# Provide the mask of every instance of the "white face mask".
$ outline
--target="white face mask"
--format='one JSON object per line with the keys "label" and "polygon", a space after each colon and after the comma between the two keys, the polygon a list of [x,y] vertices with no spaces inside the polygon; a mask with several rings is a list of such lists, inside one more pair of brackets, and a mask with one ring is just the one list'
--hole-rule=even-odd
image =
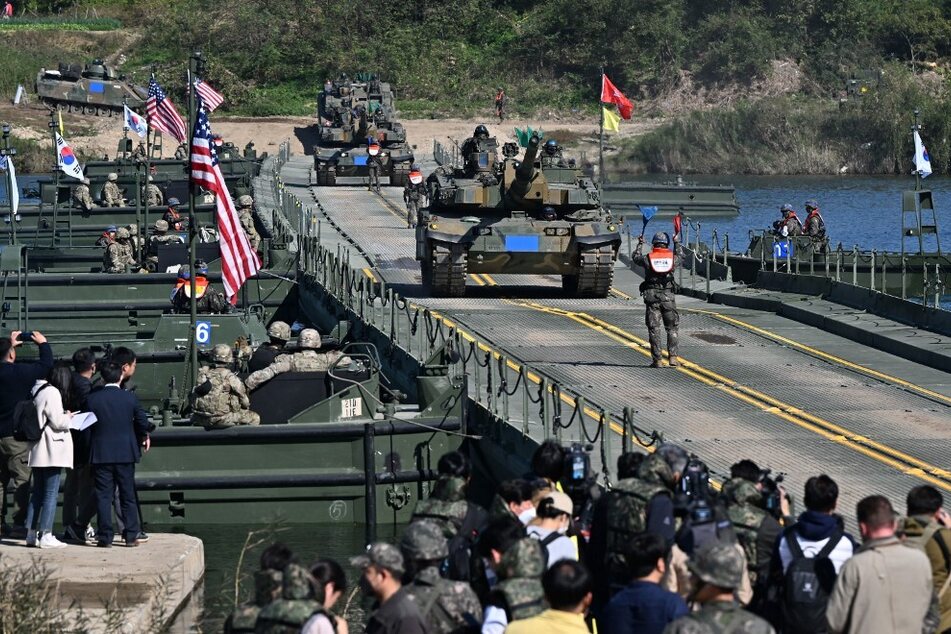
{"label": "white face mask", "polygon": [[564,525],[560,526],[557,530],[557,532],[563,535],[567,534],[570,524],[570,522],[566,521]]}
{"label": "white face mask", "polygon": [[528,525],[528,523],[536,517],[536,508],[532,507],[527,509],[519,514],[518,518],[524,525]]}

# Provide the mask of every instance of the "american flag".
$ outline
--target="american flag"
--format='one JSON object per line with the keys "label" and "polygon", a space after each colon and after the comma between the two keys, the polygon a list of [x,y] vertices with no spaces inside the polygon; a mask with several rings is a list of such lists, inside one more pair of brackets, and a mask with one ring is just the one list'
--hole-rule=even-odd
{"label": "american flag", "polygon": [[186,124],[153,76],[149,83],[146,107],[148,123],[153,128],[168,134],[181,143],[187,139],[187,129]]}
{"label": "american flag", "polygon": [[222,263],[222,274],[225,292],[232,304],[236,303],[238,291],[246,279],[256,274],[262,266],[241,225],[239,217],[219,167],[217,155],[214,148],[208,116],[204,108],[200,106],[197,111],[191,149],[191,180],[193,184],[204,188],[214,194],[216,199],[216,214]]}
{"label": "american flag", "polygon": [[198,78],[195,78],[195,89],[209,113],[213,112],[224,100],[224,96],[211,87],[210,85]]}

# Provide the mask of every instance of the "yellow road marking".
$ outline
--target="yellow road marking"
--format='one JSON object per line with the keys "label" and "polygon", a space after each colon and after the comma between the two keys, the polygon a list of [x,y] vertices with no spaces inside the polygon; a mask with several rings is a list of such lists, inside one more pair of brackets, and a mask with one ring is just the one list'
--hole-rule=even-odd
{"label": "yellow road marking", "polygon": [[479,286],[485,286],[485,283],[486,284],[478,274],[470,274],[470,276],[473,280]]}
{"label": "yellow road marking", "polygon": [[900,378],[869,368],[804,344],[726,315],[712,311],[700,309],[687,309],[691,312],[709,315],[719,320],[739,327],[830,362],[883,381],[894,384],[932,399],[951,405],[951,398]]}
{"label": "yellow road marking", "polygon": [[617,297],[627,300],[633,299],[631,296],[616,288],[613,287],[609,289],[609,292]]}
{"label": "yellow road marking", "polygon": [[376,282],[378,281],[378,279],[370,268],[363,268],[362,271],[371,281]]}
{"label": "yellow road marking", "polygon": [[[681,365],[677,370],[709,386],[720,390],[765,412],[772,414],[890,466],[906,474],[917,477],[943,489],[951,491],[951,472],[936,466],[875,441],[744,385],[697,364],[680,357]],[[512,302],[518,305],[538,311],[561,316],[601,333],[615,341],[646,356],[650,357],[649,342],[623,329],[585,313],[564,310],[530,302]]]}
{"label": "yellow road marking", "polygon": [[494,279],[488,274],[486,273],[481,273],[482,277],[485,279],[488,284],[492,286],[496,286],[498,285]]}

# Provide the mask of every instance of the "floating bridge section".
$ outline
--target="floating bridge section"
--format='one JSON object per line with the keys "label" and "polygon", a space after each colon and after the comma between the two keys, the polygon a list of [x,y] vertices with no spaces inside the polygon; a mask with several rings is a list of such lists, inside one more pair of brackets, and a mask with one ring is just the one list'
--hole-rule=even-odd
{"label": "floating bridge section", "polygon": [[305,234],[299,240],[302,302],[349,318],[361,333],[382,342],[388,359],[425,359],[448,342],[455,352],[455,369],[468,377],[475,420],[483,421],[469,430],[483,439],[474,444],[498,479],[521,472],[535,442],[551,436],[594,445],[593,461],[603,480],[612,480],[618,453],[633,446],[650,449],[659,436],[680,444],[703,459],[721,480],[734,462],[746,457],[787,476],[787,488],[798,500],[807,477],[825,472],[840,482],[842,513],[851,520],[855,503],[866,494],[883,493],[900,509],[909,488],[927,482],[951,494],[951,377],[945,369],[926,367],[770,312],[712,304],[687,297],[679,297],[682,368],[650,369],[643,305],[636,290],[641,280],[619,261],[611,297],[599,301],[563,298],[558,277],[470,275],[466,299],[429,299],[422,291],[413,230],[407,229],[400,188],[386,188],[380,195],[355,187],[311,187],[309,157],[290,157],[276,167],[275,194]]}

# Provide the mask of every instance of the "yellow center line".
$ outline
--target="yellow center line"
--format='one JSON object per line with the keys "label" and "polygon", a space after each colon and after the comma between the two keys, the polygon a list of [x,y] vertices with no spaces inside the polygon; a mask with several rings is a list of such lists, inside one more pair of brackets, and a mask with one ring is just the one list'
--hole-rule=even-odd
{"label": "yellow center line", "polygon": [[371,269],[366,267],[362,269],[362,271],[366,277],[368,277],[371,281],[375,282],[379,281]]}
{"label": "yellow center line", "polygon": [[[890,466],[942,488],[951,491],[951,472],[882,444],[753,389],[688,360],[680,356],[681,366],[677,370],[707,385],[721,390],[768,413],[772,414]],[[649,357],[649,342],[621,328],[587,314],[559,309],[531,302],[512,302],[518,305],[539,311],[564,317],[598,332],[627,347]]]}
{"label": "yellow center line", "polygon": [[734,325],[775,341],[802,351],[822,359],[888,383],[892,383],[935,400],[951,405],[951,398],[908,381],[867,367],[828,353],[729,316],[717,312],[700,309],[687,309],[691,312],[708,315],[727,323]]}
{"label": "yellow center line", "polygon": [[478,275],[480,274],[469,274],[470,276],[473,280],[478,286],[485,286],[485,281]]}
{"label": "yellow center line", "polygon": [[620,298],[628,300],[634,299],[631,296],[616,288],[613,287],[609,289],[610,293]]}

